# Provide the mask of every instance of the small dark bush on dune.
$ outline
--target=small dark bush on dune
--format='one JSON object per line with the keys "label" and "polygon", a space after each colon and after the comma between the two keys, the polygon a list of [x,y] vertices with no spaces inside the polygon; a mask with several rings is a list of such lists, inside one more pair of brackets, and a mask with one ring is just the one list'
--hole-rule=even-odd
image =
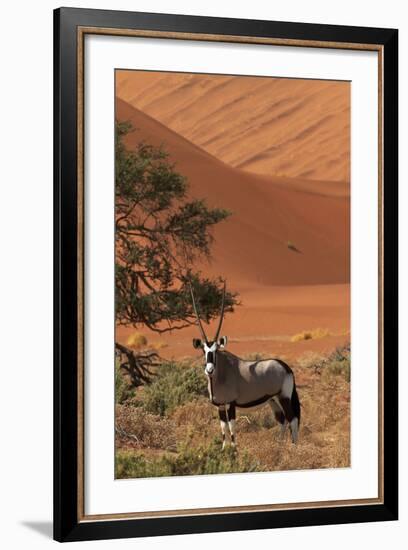
{"label": "small dark bush on dune", "polygon": [[177,407],[193,400],[199,396],[203,396],[207,395],[207,383],[201,367],[190,363],[176,362],[169,361],[164,363],[157,369],[157,373],[152,383],[145,387],[143,399],[143,406],[146,411],[163,416],[169,414]]}

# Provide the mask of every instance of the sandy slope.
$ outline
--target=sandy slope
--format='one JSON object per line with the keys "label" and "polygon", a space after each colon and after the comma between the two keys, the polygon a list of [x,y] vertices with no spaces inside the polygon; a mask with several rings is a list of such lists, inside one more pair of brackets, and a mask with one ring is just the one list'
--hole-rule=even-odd
{"label": "sandy slope", "polygon": [[346,82],[256,77],[237,77],[217,75],[172,73],[121,70],[116,72],[117,90],[118,96],[228,164],[251,172],[312,179],[348,182],[350,169],[350,84]]}
{"label": "sandy slope", "polygon": [[[331,351],[334,347],[345,344],[350,339],[349,330],[350,304],[350,285],[316,285],[281,287],[258,287],[251,289],[244,289],[241,293],[242,305],[237,307],[235,313],[226,315],[221,333],[229,337],[228,349],[240,356],[244,357],[249,353],[265,353],[269,355],[290,359],[311,351],[322,353]],[[160,349],[160,354],[165,357],[179,357],[195,355],[200,352],[193,350],[192,339],[199,336],[197,327],[189,328],[159,335],[144,331],[150,343],[168,346]],[[291,342],[292,336],[306,329],[314,329],[318,327],[329,330],[329,335],[320,339]],[[135,329],[118,327],[117,332],[118,338],[124,342]],[[206,334],[211,338],[215,332],[217,324],[217,320],[209,326],[205,325]]]}
{"label": "sandy slope", "polygon": [[[214,230],[213,260],[211,265],[203,263],[200,267],[205,273],[225,276],[230,287],[239,292],[242,304],[225,322],[225,330],[233,340],[234,352],[244,355],[250,351],[276,351],[287,356],[303,350],[303,344],[290,344],[290,335],[305,329],[320,327],[329,329],[333,336],[311,345],[318,350],[346,340],[349,324],[349,201],[345,187],[341,183],[326,185],[322,182],[309,182],[301,178],[289,179],[256,175],[228,166],[150,117],[118,99],[115,107],[118,120],[130,120],[137,130],[127,137],[128,148],[143,139],[152,144],[164,146],[176,164],[176,169],[188,177],[191,195],[205,198],[210,204],[225,207],[232,212],[231,217]],[[185,355],[191,352],[190,343],[197,330],[193,327],[160,338],[149,334],[150,341],[163,342],[170,346],[160,352],[164,355]],[[123,341],[132,330],[118,327],[117,337]],[[289,240],[296,247],[296,251],[288,247]]]}
{"label": "sandy slope", "polygon": [[[272,177],[258,176],[230,167],[206,153],[143,113],[118,100],[117,105],[117,117],[121,120],[130,120],[138,130],[128,136],[127,145],[130,147],[143,138],[149,143],[162,144],[176,163],[176,169],[188,177],[192,196],[207,198],[208,204],[226,208],[232,212],[230,218],[216,227],[214,232],[213,263],[205,271],[226,277],[232,286],[241,288],[258,284],[265,285],[293,285],[347,283],[349,279],[349,200],[331,193],[326,195],[306,191],[307,181],[295,189],[283,185]],[[287,246],[291,242],[297,251]]]}

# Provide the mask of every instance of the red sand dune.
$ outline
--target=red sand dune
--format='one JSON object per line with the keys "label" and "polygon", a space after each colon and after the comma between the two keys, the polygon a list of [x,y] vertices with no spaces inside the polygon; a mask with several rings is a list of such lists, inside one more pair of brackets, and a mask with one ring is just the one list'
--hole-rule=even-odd
{"label": "red sand dune", "polygon": [[195,74],[119,70],[116,74],[117,89],[121,98],[154,118],[229,165],[251,172],[312,179],[349,182],[350,169],[350,82],[295,79]]}
{"label": "red sand dune", "polygon": [[[116,117],[120,120],[130,120],[137,130],[126,138],[129,149],[141,140],[154,145],[162,145],[169,152],[176,169],[188,178],[191,196],[207,199],[209,205],[227,208],[233,213],[228,220],[221,223],[214,230],[214,244],[212,248],[212,263],[199,265],[204,273],[226,277],[230,288],[239,292],[242,304],[234,314],[226,317],[224,329],[233,340],[232,345],[235,352],[243,354],[253,351],[268,351],[273,349],[290,354],[294,345],[298,351],[304,348],[303,344],[289,344],[289,336],[304,329],[327,328],[335,335],[327,340],[323,339],[320,346],[333,345],[344,339],[349,326],[349,209],[348,186],[338,183],[257,175],[229,166],[155,120],[121,100],[116,101]],[[163,341],[171,346],[161,354],[181,356],[191,353],[190,338],[197,333],[194,327],[160,337],[148,334],[150,341]],[[122,342],[133,329],[118,327],[117,336]]]}
{"label": "red sand dune", "polygon": [[[299,185],[297,189],[282,185],[281,178],[259,176],[235,169],[214,158],[145,114],[133,108],[121,100],[117,100],[117,119],[130,120],[137,130],[127,137],[127,146],[131,147],[142,139],[154,145],[162,144],[176,165],[176,169],[188,177],[191,195],[206,199],[210,205],[227,208],[233,213],[228,220],[219,224],[214,232],[213,262],[207,271],[226,276],[234,286],[238,280],[240,286],[267,285],[294,285],[347,283],[349,279],[349,199],[331,194],[331,188],[328,184],[326,195],[307,191],[307,182],[298,179]],[[291,242],[298,252],[287,246]]]}

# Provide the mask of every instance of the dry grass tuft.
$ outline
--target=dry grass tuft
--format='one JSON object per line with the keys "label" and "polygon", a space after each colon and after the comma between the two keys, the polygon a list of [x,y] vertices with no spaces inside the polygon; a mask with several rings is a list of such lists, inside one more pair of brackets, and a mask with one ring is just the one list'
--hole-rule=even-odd
{"label": "dry grass tuft", "polygon": [[166,342],[160,341],[152,344],[152,348],[158,350],[163,349],[168,347],[168,344]]}
{"label": "dry grass tuft", "polygon": [[305,340],[316,339],[324,338],[325,337],[330,335],[330,333],[327,329],[317,328],[315,329],[301,332],[292,336],[291,338],[291,342],[297,342]]}
{"label": "dry grass tuft", "polygon": [[176,425],[176,432],[178,441],[188,442],[188,445],[194,447],[208,444],[215,438],[219,438],[220,434],[217,409],[210,403],[208,399],[200,398],[198,400],[186,403],[176,408],[170,417]]}
{"label": "dry grass tuft", "polygon": [[307,351],[297,358],[296,365],[303,371],[306,369],[314,368],[321,363],[324,358],[322,355],[313,351]]}
{"label": "dry grass tuft", "polygon": [[139,332],[134,332],[128,337],[127,342],[127,346],[132,349],[140,349],[146,346],[148,342],[146,336]]}

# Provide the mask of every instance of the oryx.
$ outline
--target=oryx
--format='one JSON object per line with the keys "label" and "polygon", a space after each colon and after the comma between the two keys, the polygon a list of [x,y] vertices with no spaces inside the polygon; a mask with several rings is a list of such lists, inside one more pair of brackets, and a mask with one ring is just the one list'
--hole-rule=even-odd
{"label": "oryx", "polygon": [[293,372],[286,363],[278,359],[244,360],[225,350],[227,337],[219,337],[224,315],[226,285],[224,284],[222,302],[219,323],[214,339],[209,341],[206,335],[197,310],[192,287],[190,287],[193,307],[202,339],[193,339],[193,346],[197,349],[202,349],[205,357],[205,373],[208,379],[208,388],[210,400],[218,408],[224,448],[227,424],[229,429],[232,445],[235,446],[235,430],[236,408],[252,408],[266,403],[270,405],[277,421],[281,425],[282,435],[285,433],[286,427],[290,426],[292,442],[297,443],[300,418],[300,405]]}

